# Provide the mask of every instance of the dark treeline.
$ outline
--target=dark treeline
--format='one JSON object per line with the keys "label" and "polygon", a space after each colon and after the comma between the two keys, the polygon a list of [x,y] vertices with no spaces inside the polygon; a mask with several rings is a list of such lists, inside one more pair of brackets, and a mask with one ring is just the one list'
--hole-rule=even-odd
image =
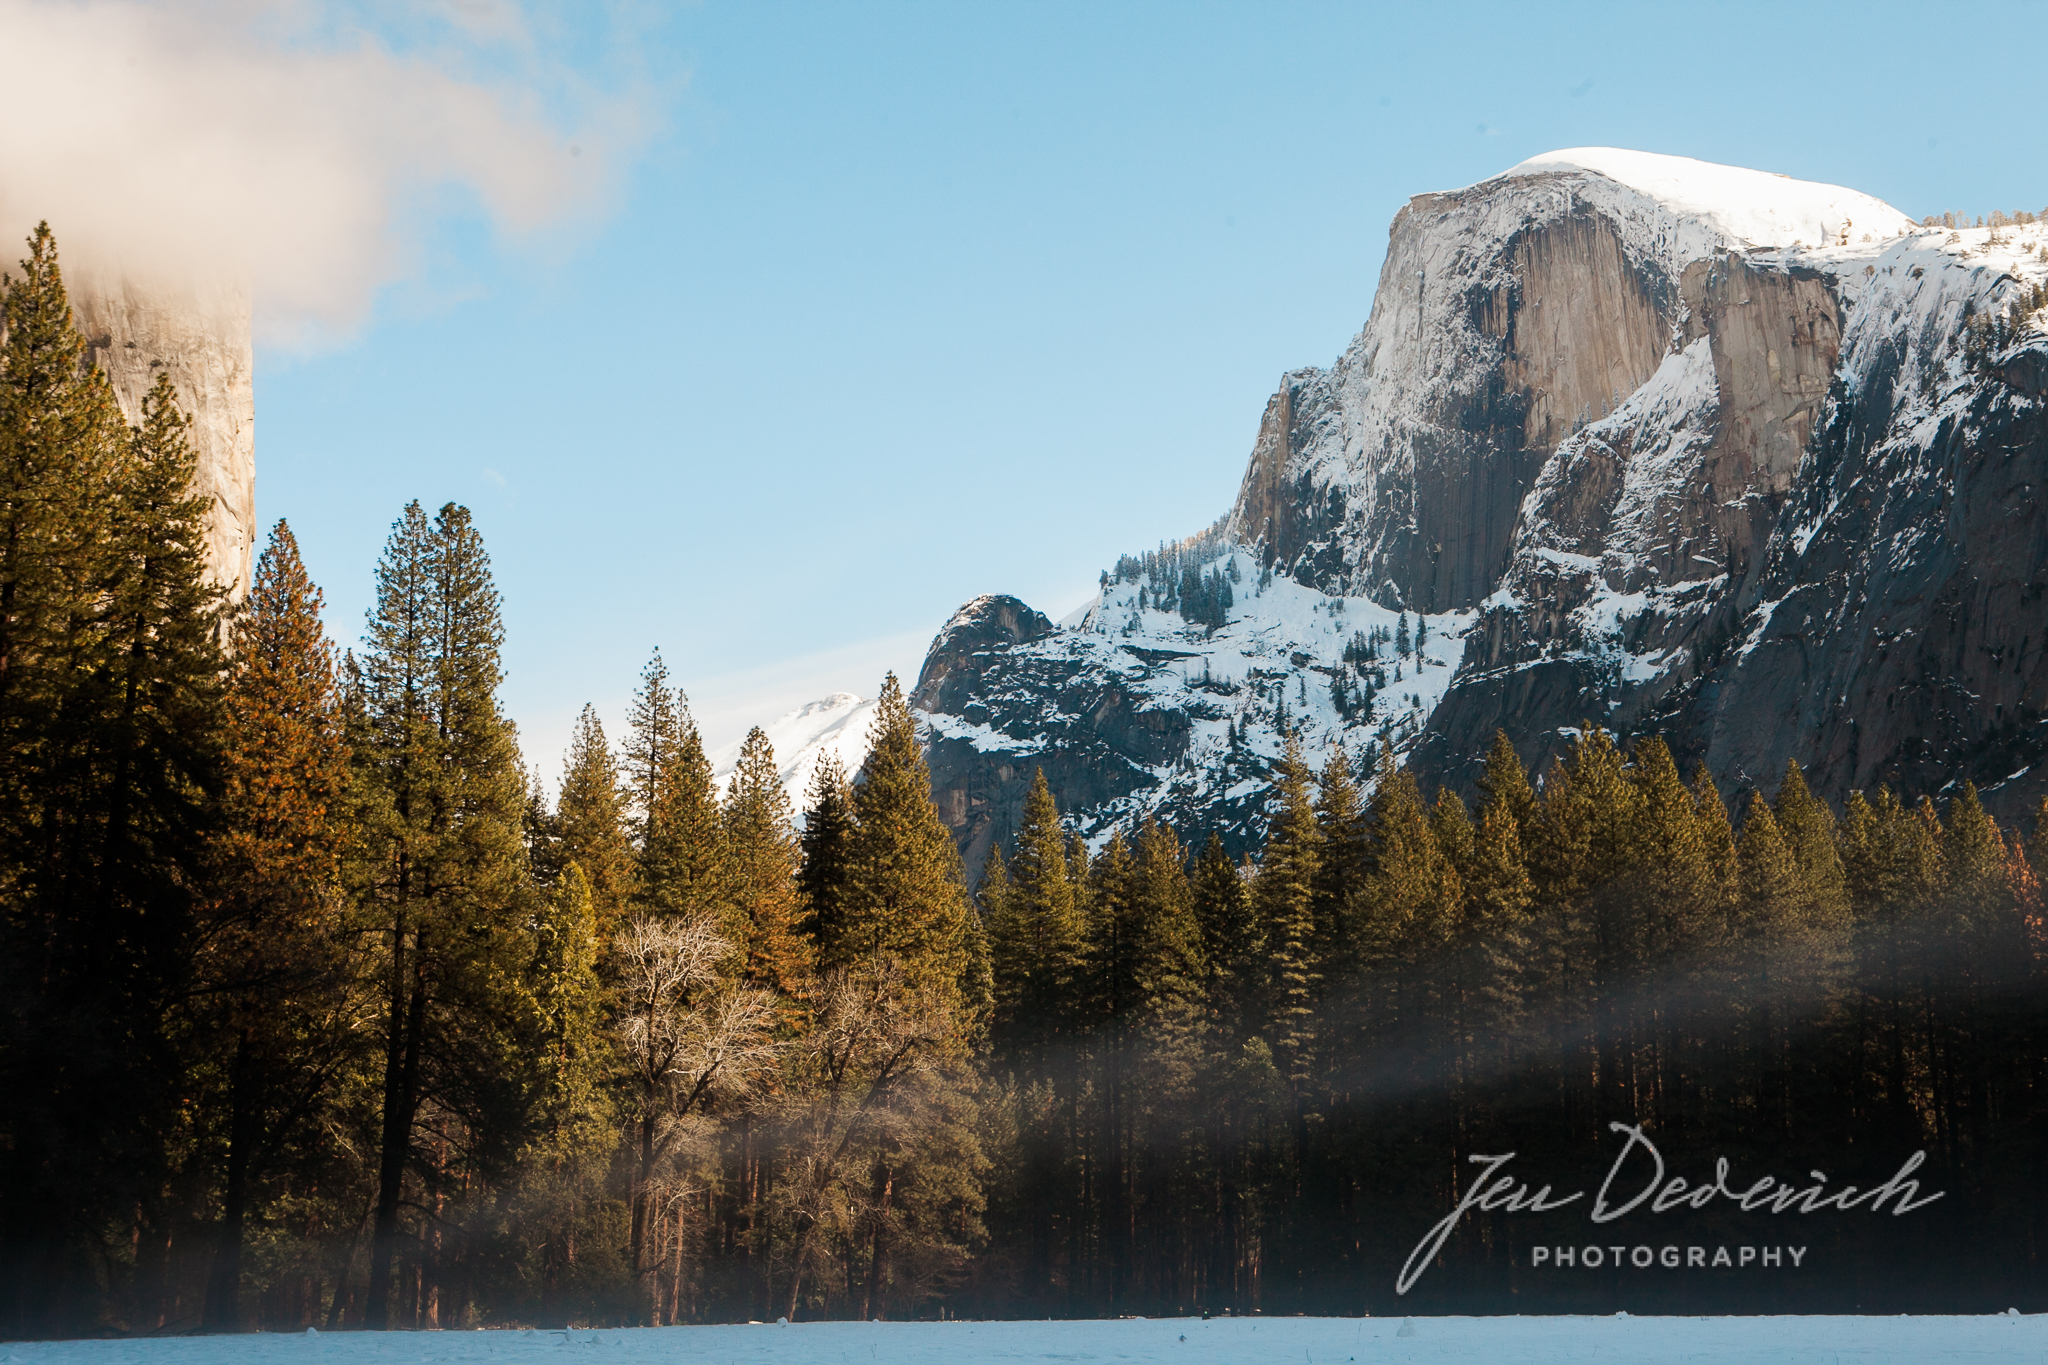
{"label": "dark treeline", "polygon": [[[1839,817],[1789,770],[1773,800],[1752,796],[1734,821],[1704,773],[1685,784],[1655,738],[1624,751],[1593,729],[1538,786],[1497,742],[1477,811],[1390,768],[1281,758],[1269,836],[1255,864],[1151,824],[1092,849],[1069,837],[1041,778],[1016,843],[971,897],[932,800],[912,714],[890,678],[861,771],[819,766],[799,824],[758,730],[721,788],[681,694],[655,655],[616,744],[587,709],[551,797],[498,705],[503,632],[487,554],[465,509],[406,507],[387,541],[360,647],[337,654],[288,528],[279,522],[240,604],[207,585],[185,425],[165,384],[130,428],[74,332],[52,241],[41,231],[6,293],[0,400],[0,1094],[0,1336],[867,1317],[1614,1307],[2030,1307],[2042,1203],[2040,846],[1998,829],[1966,788],[1945,808],[1851,794]],[[1530,1180],[1590,1190],[1620,1147],[1610,1123],[1642,1123],[1676,1170],[1881,1181],[1917,1149],[1944,1201],[1906,1218],[1816,1214],[1788,1233],[1725,1209],[1658,1219],[1655,1239],[1808,1245],[1806,1278],[1704,1274],[1641,1282],[1534,1269],[1530,1247],[1591,1241],[1581,1215],[1473,1214],[1406,1300],[1392,1293],[1397,1269],[1471,1179],[1470,1155],[1511,1152]]]}
{"label": "dark treeline", "polygon": [[[1277,806],[1258,865],[1233,868],[1215,841],[1189,863],[1171,832],[1150,826],[1093,853],[1067,842],[1041,783],[1007,865],[993,865],[983,888],[997,989],[989,1066],[1016,1126],[987,1216],[1007,1279],[991,1308],[1042,1313],[1245,1311],[1972,1311],[2038,1302],[2047,1024],[2038,866],[2048,841],[2001,831],[1966,786],[1947,808],[1852,793],[1839,820],[1790,765],[1774,800],[1750,794],[1737,827],[1704,769],[1687,784],[1656,737],[1622,750],[1595,728],[1534,788],[1504,736],[1490,752],[1477,811],[1446,790],[1427,802],[1410,775],[1381,764],[1365,796],[1341,750],[1315,775],[1293,748],[1277,769]],[[1728,1202],[1591,1226],[1586,1207],[1626,1143],[1614,1124],[1642,1125],[1675,1175],[1710,1185],[1721,1157],[1736,1191],[1767,1175],[1802,1188],[1877,1187],[1921,1150],[1920,1193],[1947,1192],[1913,1214],[1741,1212]],[[1530,1264],[1534,1246],[1804,1246],[1799,1273],[1562,1271]],[[1396,1272],[1477,1175],[1471,1156],[1510,1154],[1517,1177],[1587,1195],[1562,1214],[1472,1213],[1406,1299],[1395,1295]],[[1651,1166],[1639,1155],[1611,1202],[1641,1190]]]}

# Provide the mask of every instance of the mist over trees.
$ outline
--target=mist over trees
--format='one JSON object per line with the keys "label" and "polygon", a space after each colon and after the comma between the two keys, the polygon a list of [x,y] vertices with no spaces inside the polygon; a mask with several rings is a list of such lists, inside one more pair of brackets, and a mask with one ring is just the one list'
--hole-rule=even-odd
{"label": "mist over trees", "polygon": [[[932,798],[913,713],[890,677],[860,772],[823,763],[796,813],[759,730],[722,787],[665,661],[649,659],[621,736],[585,709],[556,784],[529,770],[498,699],[504,631],[486,547],[465,508],[403,508],[375,568],[376,600],[355,650],[332,645],[289,526],[276,524],[241,606],[207,585],[183,419],[163,384],[130,428],[76,335],[47,229],[6,286],[0,385],[0,1269],[0,1336],[1127,1313],[2034,1308],[2043,1231],[2044,866],[2048,810],[2027,836],[1995,825],[1968,786],[1934,799],[1809,792],[1796,765],[1735,802],[1648,735],[1624,745],[1592,726],[1538,782],[1497,739],[1475,805],[1337,749],[1312,767],[1296,735],[1272,769],[1271,823],[1257,859],[1234,864],[1211,833],[1145,823],[1091,847],[1069,833],[1040,774],[1018,833],[971,894]],[[1611,1124],[1642,1124],[1675,1170],[1875,1183],[1917,1149],[1943,1202],[1914,1217],[1762,1224],[1722,1209],[1656,1225],[1662,1241],[1810,1245],[1805,1278],[1704,1275],[1638,1282],[1536,1269],[1529,1248],[1586,1242],[1584,1216],[1474,1212],[1405,1299],[1394,1276],[1425,1230],[1457,1204],[1484,1153],[1567,1190],[1595,1186],[1619,1148]],[[1201,623],[1231,594],[1206,541],[1171,548],[1176,610]],[[1359,662],[1412,649],[1401,631],[1353,642]]]}

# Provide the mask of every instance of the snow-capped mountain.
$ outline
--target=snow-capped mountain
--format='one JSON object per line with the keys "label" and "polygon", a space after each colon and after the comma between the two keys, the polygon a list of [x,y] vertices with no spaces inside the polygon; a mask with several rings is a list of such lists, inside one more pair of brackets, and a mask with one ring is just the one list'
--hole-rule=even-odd
{"label": "snow-capped mountain", "polygon": [[[2048,337],[2042,329],[2048,224],[1922,228],[1882,202],[1848,189],[1672,157],[1599,148],[1543,155],[1465,190],[1417,196],[1396,217],[1370,319],[1334,367],[1289,373],[1266,408],[1238,500],[1216,529],[1109,578],[1095,604],[1057,628],[1014,598],[970,602],[935,639],[913,700],[929,727],[935,791],[972,867],[1009,831],[1036,766],[1084,831],[1101,834],[1150,810],[1245,843],[1259,831],[1280,724],[1298,729],[1310,753],[1388,744],[1428,782],[1468,786],[1497,726],[1539,767],[1581,722],[1665,736],[1685,763],[1702,758],[1729,787],[1768,781],[1793,757],[1831,794],[1888,782],[1914,795],[1969,778],[2009,809],[2048,790],[2042,710],[2048,678],[2048,548],[2039,493],[2048,476]],[[1427,642],[1403,655],[1389,638],[1403,612],[1428,624]],[[1230,584],[1230,606],[1188,605],[1189,582]]]}
{"label": "snow-capped mountain", "polygon": [[[857,771],[868,753],[870,729],[878,702],[847,692],[837,692],[802,706],[761,727],[773,747],[778,772],[793,809],[801,814],[817,766],[828,754],[836,757],[849,775]],[[737,767],[744,739],[721,747],[709,754],[716,779],[723,789]]]}

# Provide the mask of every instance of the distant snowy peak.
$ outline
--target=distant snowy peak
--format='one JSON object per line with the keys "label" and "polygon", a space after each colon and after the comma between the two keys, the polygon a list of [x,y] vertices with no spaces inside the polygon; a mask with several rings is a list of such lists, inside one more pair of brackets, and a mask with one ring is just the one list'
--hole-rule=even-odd
{"label": "distant snowy peak", "polygon": [[1576,148],[1544,153],[1472,188],[1536,176],[1579,173],[1599,177],[1648,201],[1677,218],[1708,225],[1736,245],[1767,247],[1842,245],[1897,236],[1914,228],[1911,219],[1879,199],[1841,186],[1798,180],[1779,174],[1667,155],[1613,148]]}
{"label": "distant snowy peak", "polygon": [[[869,733],[878,702],[849,692],[836,692],[795,709],[762,728],[774,751],[777,769],[794,810],[800,812],[819,764],[829,755],[836,757],[849,775],[859,769],[869,751]],[[744,740],[721,747],[710,756],[719,784],[726,785],[737,767]]]}

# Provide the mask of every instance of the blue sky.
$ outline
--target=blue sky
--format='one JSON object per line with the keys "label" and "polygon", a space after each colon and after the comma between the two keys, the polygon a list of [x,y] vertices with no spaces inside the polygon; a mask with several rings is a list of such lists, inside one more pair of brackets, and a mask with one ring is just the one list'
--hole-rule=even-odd
{"label": "blue sky", "polygon": [[1391,217],[1410,194],[1468,184],[1553,147],[1617,145],[1734,163],[1857,187],[1912,213],[2048,206],[2048,171],[2026,103],[2048,32],[2042,10],[1913,7],[1193,4],[833,5],[708,2],[650,9],[564,8],[546,25],[563,63],[592,90],[626,89],[644,118],[611,196],[543,243],[506,239],[456,193],[425,218],[412,271],[384,289],[354,336],[316,351],[258,348],[258,516],[294,524],[343,643],[356,640],[383,536],[407,499],[469,504],[488,540],[507,605],[507,705],[525,730],[528,758],[553,776],[573,714],[591,700],[614,722],[650,649],[660,645],[715,743],[831,689],[871,693],[886,666],[913,678],[926,641],[957,605],[984,591],[1012,592],[1055,617],[1080,604],[1115,556],[1202,528],[1230,505],[1266,398],[1285,369],[1330,363],[1367,316]]}

